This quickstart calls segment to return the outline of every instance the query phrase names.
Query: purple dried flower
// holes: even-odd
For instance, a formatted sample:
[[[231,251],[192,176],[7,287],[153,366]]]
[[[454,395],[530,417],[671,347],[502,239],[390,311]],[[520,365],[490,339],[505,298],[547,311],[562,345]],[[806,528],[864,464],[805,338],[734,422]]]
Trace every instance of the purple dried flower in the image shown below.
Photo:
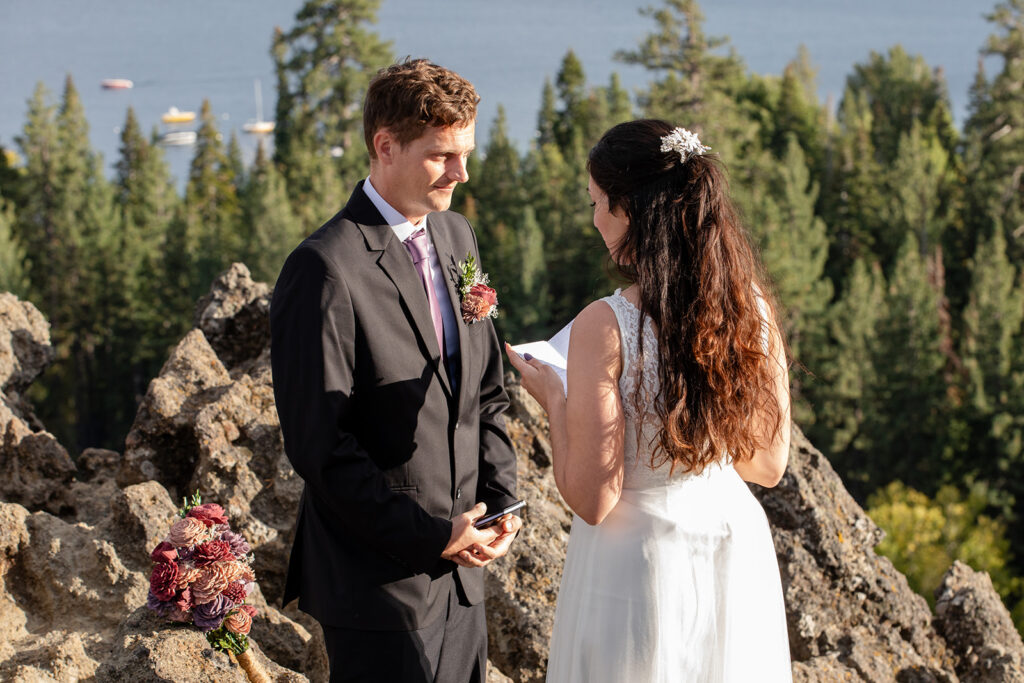
[[[196,626],[205,632],[212,631],[220,626],[228,612],[234,607],[234,603],[229,599],[222,595],[218,595],[211,601],[194,607],[193,612],[193,621]]]
[[[147,597],[147,608],[153,611],[160,616],[166,618],[169,614],[177,609],[174,600],[166,601],[159,599],[151,590]]]
[[[242,535],[228,530],[221,534],[220,540],[228,544],[235,558],[240,559],[246,556],[250,552],[251,547]]]

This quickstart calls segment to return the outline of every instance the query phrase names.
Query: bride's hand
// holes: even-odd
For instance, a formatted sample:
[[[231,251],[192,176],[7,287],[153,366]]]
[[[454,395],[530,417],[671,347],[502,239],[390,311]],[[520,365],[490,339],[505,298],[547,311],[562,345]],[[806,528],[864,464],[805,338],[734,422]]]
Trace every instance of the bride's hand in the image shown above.
[[[553,401],[564,400],[564,391],[562,381],[553,369],[541,361],[527,355],[526,357],[519,355],[506,341],[505,349],[511,363],[521,376],[521,385],[542,407],[545,411],[550,413],[550,407]]]

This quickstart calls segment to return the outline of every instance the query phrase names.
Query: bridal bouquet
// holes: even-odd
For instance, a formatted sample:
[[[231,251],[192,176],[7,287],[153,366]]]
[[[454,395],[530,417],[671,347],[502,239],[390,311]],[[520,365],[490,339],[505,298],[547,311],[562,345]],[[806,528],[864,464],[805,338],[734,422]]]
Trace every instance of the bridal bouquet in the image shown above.
[[[250,671],[250,667],[258,667],[247,651],[249,646],[248,636],[257,609],[243,602],[256,585],[249,545],[243,536],[232,531],[223,508],[215,503],[202,504],[198,492],[190,499],[186,499],[167,535],[151,552],[153,563],[147,607],[172,622],[191,623],[205,633],[211,645],[222,652],[234,654],[251,680],[267,680],[261,672]]]

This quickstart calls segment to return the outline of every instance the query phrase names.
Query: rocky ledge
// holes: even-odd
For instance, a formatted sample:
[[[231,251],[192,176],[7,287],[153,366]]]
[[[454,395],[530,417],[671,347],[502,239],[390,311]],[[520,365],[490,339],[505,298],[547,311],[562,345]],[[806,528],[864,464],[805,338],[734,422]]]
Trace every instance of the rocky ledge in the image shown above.
[[[165,624],[143,609],[148,588],[149,550],[164,532],[180,497],[197,489],[205,500],[219,502],[253,545],[260,591],[251,596],[261,610],[253,626],[254,653],[275,681],[327,681],[327,666],[318,625],[291,605],[280,605],[288,549],[302,484],[284,455],[271,384],[267,327],[270,287],[252,281],[245,266],[236,263],[216,281],[196,309],[195,327],[178,343],[149,387],[121,453],[90,448],[74,460],[38,420],[21,394],[53,358],[47,322],[32,305],[0,293],[0,620],[0,679],[13,681],[160,680],[243,680],[237,664],[209,647],[199,632]],[[771,522],[784,588],[795,681],[1024,681],[1024,645],[987,577],[957,562],[939,590],[935,615],[887,560],[873,551],[883,534],[854,501],[826,459],[794,428],[790,466],[778,488],[753,488]],[[508,426],[517,451],[521,495],[528,503],[525,528],[509,555],[491,565],[487,578],[491,681],[543,681],[548,642],[571,518],[553,483],[546,417],[510,376]]]

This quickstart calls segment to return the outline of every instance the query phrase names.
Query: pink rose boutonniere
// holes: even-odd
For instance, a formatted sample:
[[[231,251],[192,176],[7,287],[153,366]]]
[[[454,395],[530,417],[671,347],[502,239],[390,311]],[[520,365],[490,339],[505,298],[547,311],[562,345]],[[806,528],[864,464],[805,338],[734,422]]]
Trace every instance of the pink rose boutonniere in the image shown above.
[[[476,264],[475,259],[471,254],[467,253],[466,259],[458,264],[459,274],[458,288],[461,302],[461,312],[463,320],[468,324],[480,321],[489,317],[494,318],[497,314],[497,295],[495,290],[488,285],[488,275],[480,271]]]

